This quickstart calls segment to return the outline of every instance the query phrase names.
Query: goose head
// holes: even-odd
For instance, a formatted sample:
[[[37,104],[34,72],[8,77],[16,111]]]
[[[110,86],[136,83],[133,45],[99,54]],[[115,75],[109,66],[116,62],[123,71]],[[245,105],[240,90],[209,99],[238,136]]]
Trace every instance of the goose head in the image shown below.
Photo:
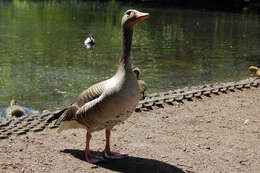
[[[130,9],[131,10],[127,10],[124,14],[122,18],[122,20],[121,24],[123,28],[127,28],[134,29],[132,28],[136,25],[135,24],[149,17],[149,13],[143,13],[136,10]]]
[[[132,71],[130,59],[131,59],[130,56],[132,40],[133,33],[135,24],[149,17],[149,13],[143,13],[136,10],[131,9],[129,10],[128,10],[124,13],[122,18],[121,25],[123,33],[122,50],[122,55],[120,59],[120,64],[119,69],[123,69],[121,67],[130,71],[130,70]]]

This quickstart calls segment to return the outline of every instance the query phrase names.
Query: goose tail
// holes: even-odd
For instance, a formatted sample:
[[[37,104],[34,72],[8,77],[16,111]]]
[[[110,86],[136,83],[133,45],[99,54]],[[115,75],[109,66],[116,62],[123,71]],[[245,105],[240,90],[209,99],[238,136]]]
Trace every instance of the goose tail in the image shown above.
[[[68,107],[63,109],[53,113],[53,114],[47,121],[47,123],[51,123],[52,121],[56,120],[55,125],[59,125],[62,121],[68,121],[73,120],[76,113],[78,109],[79,108],[75,105],[71,105]]]
[[[59,119],[62,114],[63,114],[66,109],[66,108],[63,109],[52,113],[52,115],[47,121],[47,123],[50,123],[55,120]]]

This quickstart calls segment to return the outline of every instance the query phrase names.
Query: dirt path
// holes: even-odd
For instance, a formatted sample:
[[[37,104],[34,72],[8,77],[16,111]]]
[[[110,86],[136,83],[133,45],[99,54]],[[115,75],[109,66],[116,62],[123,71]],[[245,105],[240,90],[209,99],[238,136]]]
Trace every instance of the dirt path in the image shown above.
[[[85,132],[81,130],[73,130],[57,135],[54,129],[49,129],[36,133],[31,133],[17,137],[13,136],[8,139],[4,139],[0,141],[0,173],[6,173],[15,172],[19,173],[42,172],[70,173],[87,172],[124,172],[128,173],[137,172],[186,172],[207,173],[211,172],[260,173],[260,88],[255,88],[251,89],[243,89],[243,91],[230,92],[226,94],[215,95],[211,97],[205,97],[173,106],[167,105],[163,108],[147,112],[135,113],[123,124],[116,127],[112,134],[112,150],[125,152],[129,153],[129,158],[124,160],[108,161],[95,165],[85,162],[84,158],[85,136]],[[97,151],[100,155],[104,145],[104,131],[93,133],[93,139],[91,142],[92,151]]]

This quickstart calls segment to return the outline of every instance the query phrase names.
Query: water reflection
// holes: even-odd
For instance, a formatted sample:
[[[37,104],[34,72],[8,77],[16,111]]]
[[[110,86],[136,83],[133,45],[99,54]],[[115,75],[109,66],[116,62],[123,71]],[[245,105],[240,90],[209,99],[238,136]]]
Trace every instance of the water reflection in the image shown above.
[[[19,1],[0,1],[0,109],[6,108],[11,97],[20,100],[20,104],[37,110],[50,109],[59,106],[69,104],[82,91],[90,85],[113,75],[116,70],[121,51],[121,40],[122,36],[120,26],[122,13],[127,9],[134,8],[151,13],[151,17],[137,26],[134,34],[132,52],[132,62],[134,66],[138,66],[142,71],[142,78],[148,83],[148,92],[161,91],[212,82],[241,79],[248,76],[247,71],[248,65],[260,65],[260,46],[259,16],[255,14],[246,14],[172,9],[148,8],[119,3],[83,2],[77,1],[67,2],[45,1],[41,2]],[[84,41],[90,33],[94,33],[97,44],[93,49],[86,49]]]

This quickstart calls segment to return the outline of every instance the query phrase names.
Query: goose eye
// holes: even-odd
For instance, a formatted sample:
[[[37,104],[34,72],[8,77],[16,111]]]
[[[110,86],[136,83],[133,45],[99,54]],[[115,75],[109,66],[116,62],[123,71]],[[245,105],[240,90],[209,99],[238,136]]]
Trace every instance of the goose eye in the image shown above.
[[[131,11],[129,11],[125,13],[129,16],[131,13]]]

